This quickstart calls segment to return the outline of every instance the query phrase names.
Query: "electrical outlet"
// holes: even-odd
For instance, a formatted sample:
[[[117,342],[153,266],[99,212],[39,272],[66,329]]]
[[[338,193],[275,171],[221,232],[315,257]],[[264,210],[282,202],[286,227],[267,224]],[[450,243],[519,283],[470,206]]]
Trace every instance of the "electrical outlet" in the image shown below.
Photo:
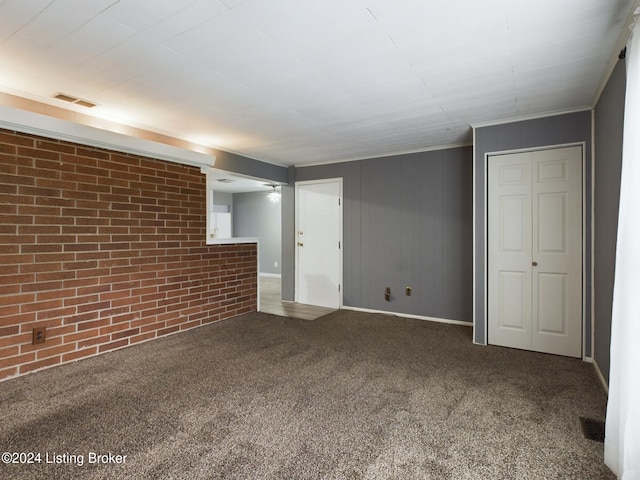
[[[33,328],[32,344],[35,345],[45,343],[46,339],[46,328],[47,327],[43,326],[41,327],[37,327]]]
[[[278,266],[278,261],[275,261],[274,263],[274,267],[277,268]]]
[[[390,287],[386,287],[385,290],[385,301],[390,302],[391,298],[391,291]]]
[[[406,296],[411,296],[412,292],[412,288],[408,286],[404,288],[406,289],[405,290]]]

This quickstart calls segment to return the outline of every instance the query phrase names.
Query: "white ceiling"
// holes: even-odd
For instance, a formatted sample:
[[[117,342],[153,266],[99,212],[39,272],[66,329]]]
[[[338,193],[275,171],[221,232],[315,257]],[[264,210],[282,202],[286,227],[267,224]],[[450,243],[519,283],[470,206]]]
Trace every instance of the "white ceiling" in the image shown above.
[[[293,165],[377,156],[471,142],[470,124],[590,107],[603,81],[633,0],[118,0],[0,0],[0,90],[59,106],[69,105],[51,98],[58,91],[100,104],[86,113],[282,165]]]
[[[261,179],[241,175],[218,169],[209,169],[208,174],[212,183],[212,187],[215,192],[238,193],[265,191],[273,191],[273,186],[279,186],[276,183]]]

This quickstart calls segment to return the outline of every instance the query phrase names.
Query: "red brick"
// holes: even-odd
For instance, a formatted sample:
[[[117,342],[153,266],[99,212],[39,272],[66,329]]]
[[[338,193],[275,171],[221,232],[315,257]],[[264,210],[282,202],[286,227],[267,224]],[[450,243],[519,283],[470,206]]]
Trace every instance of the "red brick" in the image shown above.
[[[39,302],[56,299],[63,299],[77,296],[76,295],[76,288],[68,288],[63,290],[55,290],[51,291],[39,292],[36,295],[36,300]],[[65,301],[64,305],[67,306],[67,304]]]
[[[26,293],[27,292],[37,292],[37,299],[38,301],[56,298],[62,298],[62,295],[53,294],[49,291],[62,291],[63,287],[63,281],[41,282],[26,284],[22,284],[22,291]],[[40,292],[45,292],[48,294],[42,297],[41,298],[42,293]]]
[[[4,358],[11,357],[18,355],[20,352],[20,348],[17,346],[13,346],[5,348],[0,348],[0,358]]]
[[[16,366],[28,362],[35,360],[35,353],[29,353],[0,359],[0,369],[8,367]]]
[[[99,301],[99,294],[92,294],[94,295],[78,296],[73,296],[73,298],[69,298],[64,300],[64,306],[74,306],[86,304],[93,304]],[[82,311],[77,313],[83,313]]]
[[[19,146],[18,151],[18,156],[23,157],[28,157],[41,159],[60,160],[60,154],[56,152],[49,151],[35,148],[31,148]],[[41,170],[30,169],[27,167],[23,167],[19,167],[19,172],[23,172],[22,174],[31,176],[38,175],[47,175],[45,174],[53,175],[60,174],[57,172],[48,172],[45,170]]]
[[[62,344],[62,337],[58,337],[50,338],[47,336],[46,343],[33,345],[30,340],[29,343],[20,345],[20,349],[21,353],[27,353],[36,351],[57,346]],[[31,331],[31,328],[28,330]]]
[[[105,326],[109,324],[109,320],[107,319],[99,319],[101,320],[96,320],[88,322],[79,322],[77,327],[78,331],[86,330]]]
[[[47,206],[40,206],[22,205],[18,207],[18,211],[19,215],[24,216],[30,215],[33,216],[37,215],[40,216],[51,216],[60,217],[61,209],[57,207]],[[34,223],[33,217],[28,217],[30,221],[14,222],[17,223]]]
[[[135,329],[131,329],[115,333],[112,334],[112,340],[117,340],[122,338],[131,337],[135,335],[139,334],[140,330],[139,328],[133,328]]]
[[[158,322],[154,322],[149,324],[141,326],[141,333],[143,333],[151,331],[156,331],[161,329],[165,327],[165,326],[164,322],[156,323]]]
[[[11,295],[5,296],[7,295],[0,296],[0,306],[17,305],[21,305],[35,302],[36,298],[34,294],[31,293],[27,294],[15,295]]]
[[[53,141],[35,140],[35,147],[39,149],[67,153],[71,154],[75,153],[75,147],[71,145]],[[37,169],[69,170],[69,165],[62,162],[56,161],[36,159],[35,165]]]
[[[5,326],[26,323],[30,322],[35,321],[36,315],[35,313],[19,314],[19,306],[12,306],[8,307],[0,308],[0,326]],[[2,318],[6,316],[6,318]]]
[[[95,243],[72,243],[70,244],[65,244],[63,250],[66,252],[78,252],[95,251],[99,251],[99,244]]]
[[[61,362],[61,357],[57,356],[48,358],[33,363],[25,364],[21,365],[19,369],[21,375],[33,371],[50,366],[55,365]]]
[[[197,327],[203,324],[202,323],[200,320],[196,320],[194,321],[190,321],[186,323],[182,323],[180,326],[181,331],[182,330],[185,330]]]
[[[111,342],[107,344],[101,345],[98,348],[100,353],[119,348],[123,347],[128,345],[128,339],[125,338],[117,341]]]
[[[107,309],[111,307],[111,303],[108,301],[104,301],[100,302],[96,302],[77,306],[77,310],[78,314],[86,313],[89,312],[99,310]]]
[[[69,362],[73,361],[90,356],[97,354],[97,347],[93,347],[87,348],[75,351],[70,353],[65,354],[61,357],[63,362]]]
[[[170,334],[179,331],[179,326],[177,325],[171,327],[163,329],[158,331],[157,334],[159,336],[169,335]]]
[[[0,282],[5,294],[0,300],[0,338],[0,347],[11,353],[19,346],[24,356],[37,353],[39,357],[21,359],[22,367],[7,365],[0,369],[0,375],[12,376],[60,362],[66,362],[191,328],[254,309],[257,301],[256,245],[237,244],[209,246],[205,244],[205,177],[195,168],[38,137],[0,130],[0,212],[0,264],[5,266]],[[30,331],[36,320],[47,320],[49,338],[44,346],[31,346]],[[18,151],[30,156],[17,158],[12,154]]]
[[[11,377],[17,374],[18,372],[18,368],[16,367],[11,367],[13,368],[9,368],[0,370],[0,379],[3,379]]]
[[[0,337],[10,336],[19,334],[20,332],[20,328],[16,325],[13,326],[0,328]]]
[[[38,244],[34,243],[27,245],[22,245],[21,249],[22,253],[58,253],[62,252],[63,246],[62,244]]]
[[[21,186],[25,185],[30,186],[35,185],[35,179],[27,175],[12,175],[0,174],[0,183],[7,184],[13,184]]]
[[[91,312],[78,315],[73,315],[65,318],[64,323],[67,324],[78,324],[98,319],[99,315],[99,312]]]
[[[94,337],[90,338],[86,340],[78,342],[77,346],[79,350],[80,349],[101,344],[103,344],[110,341],[110,335],[104,335],[106,336]]]
[[[110,324],[100,329],[100,335],[104,335],[116,333],[125,330],[129,328],[129,326],[125,323],[118,323],[120,324],[112,325]]]
[[[44,349],[38,351],[36,355],[38,360],[54,356],[58,356],[62,354],[68,353],[71,351],[75,350],[75,345],[71,344],[63,344],[65,345],[60,345],[53,348]]]
[[[81,332],[68,334],[63,337],[63,343],[72,343],[91,338],[95,337],[99,335],[99,328],[87,330]]]
[[[35,243],[36,237],[35,235],[0,235],[0,244],[29,244]]]
[[[132,337],[129,339],[129,343],[132,344],[141,342],[152,339],[156,337],[156,332],[149,332]]]
[[[35,303],[26,303],[21,305],[21,313],[29,313],[33,312],[50,310],[55,309],[62,307],[62,300],[52,300],[50,301],[41,302]]]
[[[37,263],[35,264],[33,263],[28,265],[24,265],[20,268],[22,273],[35,273],[50,272],[54,272],[62,270],[62,263]]]
[[[76,325],[64,325],[53,328],[48,329],[47,334],[48,337],[63,336],[76,332]]]
[[[73,315],[76,313],[75,307],[68,307],[64,308],[52,310],[48,310],[42,311],[37,312],[36,317],[38,321],[41,321],[58,318],[61,318]]]

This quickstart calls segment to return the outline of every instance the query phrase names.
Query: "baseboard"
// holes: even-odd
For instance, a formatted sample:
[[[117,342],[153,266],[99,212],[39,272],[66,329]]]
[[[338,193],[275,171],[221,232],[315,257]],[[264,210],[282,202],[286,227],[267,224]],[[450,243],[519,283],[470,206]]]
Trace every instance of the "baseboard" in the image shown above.
[[[343,306],[339,307],[344,310],[349,310],[368,313],[376,313],[409,318],[428,321],[462,326],[471,327],[473,326],[472,322],[467,322],[456,320],[447,319],[402,313],[393,312],[378,310],[347,306]]]
[[[597,375],[604,389],[608,396],[609,390],[608,385],[596,361],[592,359],[592,363],[593,365]]]
[[[267,273],[261,273],[263,272],[259,273],[259,276],[264,277],[277,278],[281,278],[281,274]]]

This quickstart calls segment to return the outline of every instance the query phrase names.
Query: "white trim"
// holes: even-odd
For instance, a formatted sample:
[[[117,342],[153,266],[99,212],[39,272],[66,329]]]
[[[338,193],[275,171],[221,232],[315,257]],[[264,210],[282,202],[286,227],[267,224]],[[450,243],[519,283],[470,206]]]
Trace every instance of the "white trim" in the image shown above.
[[[595,360],[596,359],[590,359],[588,362],[593,364],[594,368],[599,379],[604,389],[607,394],[609,393],[609,388],[607,383],[603,375],[599,366]]]
[[[347,306],[342,306],[341,309],[367,313],[375,313],[408,318],[447,324],[469,327],[473,328],[473,323],[470,322],[432,317],[387,311]]]
[[[587,249],[587,224],[586,219],[587,205],[586,200],[587,186],[586,182],[587,178],[586,171],[586,142],[582,142],[582,233],[582,310],[583,314],[582,323],[582,358],[584,362],[588,358],[592,356],[587,357],[586,344],[587,335],[593,337],[593,318],[591,325],[591,331],[586,331],[586,318],[587,310],[591,311],[591,305],[586,305],[586,296],[588,285],[586,285],[587,263],[587,258],[592,254]],[[593,356],[593,345],[590,353]],[[593,110],[591,110],[591,116],[593,119]],[[590,209],[593,214],[593,204]],[[593,286],[593,277],[591,277],[591,283]],[[591,300],[593,303],[593,297],[591,294]],[[593,217],[591,222],[593,225]]]
[[[582,141],[583,142],[572,142],[560,144],[555,144],[543,146],[521,148],[501,151],[485,152],[485,158],[491,156],[513,154],[531,152],[558,149],[577,146],[583,146],[583,157],[585,157],[586,142]]]
[[[215,239],[207,240],[206,245],[217,245],[240,244],[249,244],[256,243],[256,271],[260,270],[259,269],[260,261],[260,243],[258,237],[236,237],[238,238]],[[256,300],[256,311],[260,312],[260,277],[261,275],[258,271],[256,282],[257,297]]]
[[[0,105],[0,127],[10,130],[96,147],[158,159],[198,167],[212,167],[215,163],[215,156],[144,139],[130,136],[31,112]]]
[[[261,272],[260,271],[259,276],[270,278],[281,278],[281,274],[269,273],[263,273]]]
[[[524,115],[502,119],[497,119],[489,121],[470,124],[471,128],[480,128],[492,126],[497,126],[507,124],[539,119],[543,119],[551,117],[583,112],[590,111],[593,107],[586,105],[583,106],[565,110],[551,111],[528,115]]]
[[[294,185],[295,191],[295,219],[294,244],[295,250],[294,291],[295,303],[298,303],[298,296],[299,290],[298,285],[299,263],[299,250],[297,247],[299,226],[299,186],[328,183],[338,183],[339,185],[339,235],[340,248],[338,253],[339,257],[339,280],[339,285],[338,308],[342,308],[343,302],[344,284],[343,259],[344,243],[343,210],[344,206],[343,181],[342,177],[302,181],[296,181]]]
[[[212,239],[207,242],[208,245],[225,244],[239,244],[254,243],[258,244],[260,240],[256,237],[233,237],[231,238],[216,238]]]
[[[591,303],[590,307],[591,313],[591,357],[595,357],[595,296],[595,222],[595,191],[596,187],[595,182],[596,161],[595,130],[595,110],[592,110],[591,139],[591,214],[591,249],[590,253],[591,257],[591,283],[590,287],[591,293]],[[585,247],[586,245],[586,237],[585,239]],[[587,218],[585,214],[584,218]]]
[[[452,144],[433,146],[416,149],[380,154],[380,155],[360,157],[353,157],[344,159],[321,161],[312,162],[301,164],[296,164],[295,167],[300,168],[317,166],[340,163],[345,163],[357,161],[381,158],[427,152],[432,151],[445,150],[457,148],[462,148],[472,146],[472,143],[458,143],[456,144]]]
[[[477,179],[476,145],[476,128],[472,127],[473,148],[472,155],[472,194],[473,198],[472,205],[472,242],[473,246],[472,273],[472,325],[473,327],[472,342],[477,345],[487,345],[486,340],[483,344],[476,341],[476,322],[477,318],[476,311],[477,302],[476,279],[477,270],[476,265],[477,260],[476,249],[477,237],[476,233],[477,217],[477,210],[476,199],[477,189],[476,185]]]
[[[582,164],[581,169],[582,179],[582,332],[581,336],[582,352],[582,360],[587,362],[586,350],[586,335],[593,332],[593,314],[591,318],[591,324],[592,332],[586,332],[586,304],[585,306],[587,287],[585,280],[587,251],[586,250],[586,209],[586,178],[585,171],[587,158],[586,157],[586,142],[582,141],[527,148],[515,149],[501,151],[485,152],[484,157],[484,192],[483,196],[484,200],[484,248],[485,268],[483,280],[484,284],[484,299],[485,303],[484,314],[485,341],[488,346],[488,283],[487,279],[488,265],[488,203],[487,199],[488,191],[488,182],[487,182],[489,162],[489,157],[517,153],[531,152],[545,150],[552,150],[569,147],[580,146],[582,151]],[[593,356],[594,347],[593,342],[590,349]],[[593,210],[592,213],[592,229],[593,227]],[[592,286],[594,282],[592,276],[591,280]],[[592,238],[592,248],[594,243]],[[475,253],[475,243],[474,245],[474,255]]]
[[[488,163],[489,155],[485,152],[484,159],[483,184],[483,210],[484,220],[483,224],[484,258],[484,268],[482,280],[484,287],[484,307],[483,311],[484,321],[484,344],[489,346],[488,339],[488,221],[487,223],[488,215]]]

